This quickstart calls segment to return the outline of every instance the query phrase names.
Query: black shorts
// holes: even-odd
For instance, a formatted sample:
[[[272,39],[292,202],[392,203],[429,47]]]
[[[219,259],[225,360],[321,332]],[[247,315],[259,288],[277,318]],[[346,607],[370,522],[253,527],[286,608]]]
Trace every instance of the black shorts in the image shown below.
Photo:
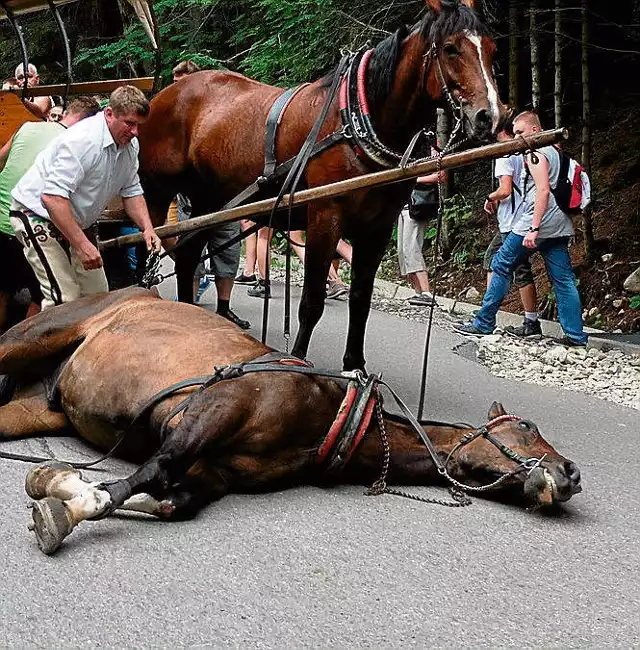
[[[32,302],[39,304],[42,300],[42,295],[38,281],[33,270],[25,258],[23,247],[16,237],[0,232],[0,291],[14,295],[25,289],[29,290]]]
[[[528,258],[516,267],[513,272],[513,281],[515,285],[519,289],[534,283],[533,271],[532,273],[530,258]],[[486,250],[483,262],[483,269],[487,272],[491,270],[491,265],[493,258],[500,248],[504,240],[509,233],[505,233],[497,232],[493,239]]]

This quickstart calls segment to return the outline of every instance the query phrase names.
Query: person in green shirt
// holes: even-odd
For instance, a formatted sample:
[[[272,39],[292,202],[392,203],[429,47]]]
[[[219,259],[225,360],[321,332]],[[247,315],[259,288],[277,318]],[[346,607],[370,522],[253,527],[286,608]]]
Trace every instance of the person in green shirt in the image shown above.
[[[42,296],[38,282],[32,269],[25,258],[22,244],[17,239],[10,222],[11,191],[33,164],[37,156],[52,141],[66,129],[81,120],[97,113],[100,109],[98,102],[90,97],[79,97],[70,102],[60,121],[29,122],[22,125],[5,145],[0,150],[0,333],[6,329],[9,316],[9,309],[12,298],[18,292],[26,288],[31,296],[31,303],[27,311],[27,317],[39,312]]]

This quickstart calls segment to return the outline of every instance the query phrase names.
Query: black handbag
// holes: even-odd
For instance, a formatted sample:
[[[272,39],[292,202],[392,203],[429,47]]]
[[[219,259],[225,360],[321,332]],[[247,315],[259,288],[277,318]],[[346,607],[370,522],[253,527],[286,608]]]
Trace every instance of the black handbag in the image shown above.
[[[409,216],[416,221],[426,221],[437,217],[439,205],[439,197],[438,184],[417,184],[411,194],[409,205]]]

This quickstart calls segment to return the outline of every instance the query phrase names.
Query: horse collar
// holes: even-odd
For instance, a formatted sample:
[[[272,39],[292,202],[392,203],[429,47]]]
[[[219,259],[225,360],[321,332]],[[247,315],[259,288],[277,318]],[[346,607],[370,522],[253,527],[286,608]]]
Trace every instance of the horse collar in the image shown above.
[[[374,50],[361,50],[354,55],[342,79],[339,94],[339,108],[344,130],[349,134],[349,138],[353,141],[353,148],[357,156],[366,163],[374,165],[385,169],[397,167],[402,158],[402,154],[398,153],[384,145],[380,140],[373,126],[367,98],[366,87],[367,69]]]
[[[344,399],[341,404],[335,419],[318,450],[316,463],[324,465],[328,473],[336,473],[344,468],[361,442],[370,424],[378,397],[377,387],[378,377],[373,374],[366,378],[359,376],[349,382]]]

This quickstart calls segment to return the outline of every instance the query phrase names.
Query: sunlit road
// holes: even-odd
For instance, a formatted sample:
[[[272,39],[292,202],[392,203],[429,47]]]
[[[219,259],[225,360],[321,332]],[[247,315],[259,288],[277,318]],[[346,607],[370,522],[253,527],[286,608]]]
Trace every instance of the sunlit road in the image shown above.
[[[81,524],[54,557],[42,556],[26,526],[29,516],[23,485],[28,464],[0,460],[3,550],[0,565],[0,647],[178,647],[183,646],[304,648],[503,647],[629,647],[640,642],[640,516],[640,454],[638,412],[585,395],[494,378],[481,366],[451,353],[457,336],[435,329],[426,412],[432,418],[484,423],[490,403],[497,398],[509,410],[535,420],[551,443],[582,468],[584,491],[553,517],[476,499],[468,509],[448,509],[389,496],[365,497],[357,486],[328,490],[305,488],[257,496],[233,495],[209,507],[193,522],[169,524],[126,516]],[[424,326],[374,311],[367,334],[368,369],[380,372],[414,406],[417,400]],[[346,303],[330,302],[312,343],[310,358],[319,366],[339,367],[346,333]],[[83,459],[94,453],[77,441],[50,438],[46,444],[61,458]],[[257,326],[262,302],[246,297],[246,288],[238,287],[234,296],[233,307]],[[281,287],[277,287],[272,307],[270,344],[282,347]],[[34,453],[48,451],[40,441],[4,443],[3,449]],[[119,461],[107,462],[108,473],[121,474],[129,468]],[[422,495],[446,496],[439,488],[420,488]]]

